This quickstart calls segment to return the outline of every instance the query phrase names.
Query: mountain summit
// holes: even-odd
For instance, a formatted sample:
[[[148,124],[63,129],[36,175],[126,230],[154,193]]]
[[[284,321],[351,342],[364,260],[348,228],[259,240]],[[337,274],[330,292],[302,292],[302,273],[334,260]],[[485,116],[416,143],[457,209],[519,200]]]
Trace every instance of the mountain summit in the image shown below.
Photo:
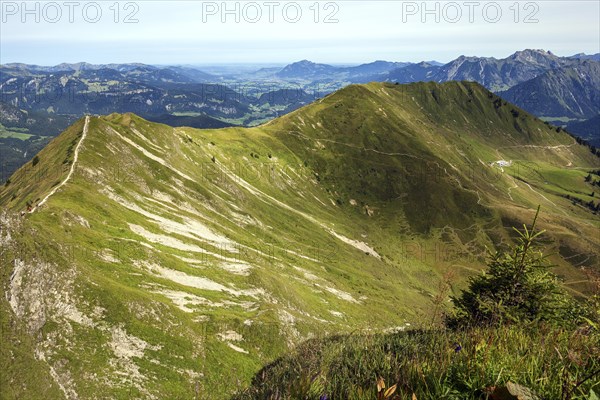
[[[303,60],[288,65],[275,75],[281,78],[299,78],[304,79],[315,78],[322,75],[324,76],[336,71],[338,69],[330,65],[315,63],[307,60]]]

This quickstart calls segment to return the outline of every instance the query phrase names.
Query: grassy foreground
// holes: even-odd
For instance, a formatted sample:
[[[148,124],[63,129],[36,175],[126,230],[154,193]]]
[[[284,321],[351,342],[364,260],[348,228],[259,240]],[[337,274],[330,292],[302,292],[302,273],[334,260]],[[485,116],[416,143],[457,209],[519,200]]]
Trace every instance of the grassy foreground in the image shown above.
[[[424,328],[407,331],[397,329],[391,334],[357,334],[307,342],[294,353],[266,367],[255,377],[252,387],[240,395],[240,399],[412,399],[490,399],[494,400],[577,399],[597,399],[595,391],[600,385],[599,296],[594,296],[585,304],[577,302],[559,286],[556,276],[549,271],[545,256],[536,248],[536,241],[544,232],[535,229],[540,211],[539,206],[532,224],[516,230],[519,237],[512,249],[498,252],[490,257],[488,268],[483,274],[469,278],[468,288],[458,297],[450,296],[454,309],[445,312],[443,303],[450,285],[442,281],[435,303],[438,305],[428,326],[421,322]]]
[[[547,326],[518,326],[514,325],[491,328],[475,328],[463,331],[437,330],[413,330],[384,334],[361,334],[311,340],[298,347],[294,352],[267,366],[257,374],[251,387],[238,395],[235,399],[377,399],[377,377],[382,377],[390,386],[397,384],[395,393],[388,398],[406,399],[596,399],[594,392],[600,392],[600,382],[597,372],[600,367],[600,336],[594,328],[571,330]],[[511,381],[528,388],[535,394],[530,397],[500,397],[500,389]]]

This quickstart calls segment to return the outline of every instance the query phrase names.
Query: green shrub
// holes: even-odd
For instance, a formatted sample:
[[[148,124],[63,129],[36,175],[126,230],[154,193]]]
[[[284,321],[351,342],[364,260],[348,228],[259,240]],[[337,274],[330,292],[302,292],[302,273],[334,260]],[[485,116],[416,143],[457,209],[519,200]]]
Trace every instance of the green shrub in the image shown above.
[[[511,250],[504,252],[497,252],[492,256],[487,269],[483,274],[469,279],[468,289],[462,292],[461,296],[452,298],[455,308],[454,314],[447,318],[447,323],[451,328],[468,325],[515,323],[529,323],[535,321],[543,321],[561,325],[574,323],[580,316],[574,299],[560,287],[557,277],[548,270],[553,266],[547,263],[546,258],[541,252],[535,249],[535,241],[544,231],[534,231],[539,212],[539,206],[530,229],[524,224],[522,232],[513,227],[518,234],[518,242]]]

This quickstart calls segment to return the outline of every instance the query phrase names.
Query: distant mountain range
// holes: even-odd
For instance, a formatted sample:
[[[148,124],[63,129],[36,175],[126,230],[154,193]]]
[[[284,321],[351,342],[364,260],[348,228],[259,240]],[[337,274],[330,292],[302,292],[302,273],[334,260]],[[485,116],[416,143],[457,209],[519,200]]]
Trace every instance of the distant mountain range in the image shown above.
[[[10,63],[1,65],[2,73],[9,75],[13,73],[16,75],[31,75],[67,72],[82,73],[82,76],[101,76],[111,71],[115,71],[121,73],[120,77],[131,76],[138,76],[140,80],[148,80],[157,79],[167,81],[177,82],[192,81],[196,82],[203,81],[214,81],[216,77],[202,71],[193,68],[176,66],[160,67],[140,63],[118,64],[92,64],[81,62],[79,63],[64,63],[54,66],[42,66],[19,63]],[[93,74],[94,70],[98,73]]]
[[[409,83],[423,81],[433,81],[441,66],[425,62],[414,64],[401,68],[395,69],[387,73],[384,77],[384,81],[391,81],[401,83]]]
[[[408,83],[424,79],[440,82],[453,81],[475,81],[494,91],[506,90],[511,87],[536,77],[548,71],[564,67],[573,66],[584,60],[596,61],[600,60],[600,54],[588,55],[582,53],[568,57],[560,57],[549,51],[526,49],[515,53],[505,58],[461,56],[456,59],[444,64],[433,61],[416,63],[379,61],[352,67],[336,67],[331,65],[316,63],[304,60],[290,64],[279,70],[273,69],[269,70],[273,77],[284,79],[311,80],[318,79],[340,80],[347,79],[353,82],[386,81],[392,81],[402,83]],[[262,73],[268,72],[262,69]]]
[[[593,117],[600,112],[600,61],[600,54],[590,55],[580,54],[569,57],[559,57],[549,52],[541,50],[523,50],[503,59],[479,57],[460,57],[442,66],[433,65],[425,63],[414,64],[391,71],[386,75],[384,80],[401,83],[407,83],[419,81],[428,81],[443,82],[455,80],[475,81],[535,115],[557,122],[566,119],[584,119]]]
[[[535,115],[547,117],[564,117],[581,119],[593,116],[600,112],[600,62],[585,59],[574,64],[547,71],[530,80],[518,84],[503,92],[499,93],[503,98],[520,106]]]
[[[515,53],[507,58],[501,59],[482,57],[468,57],[462,56],[439,68],[433,79],[439,82],[455,80],[466,80],[479,82],[487,88],[496,91],[508,88],[533,78],[546,71],[564,66],[570,63],[570,59],[560,58],[549,52],[541,50],[523,50]]]
[[[531,113],[557,124],[581,121],[600,114],[599,54],[587,55],[582,53],[567,57],[560,57],[549,51],[525,49],[502,59],[461,56],[445,65],[434,61],[415,63],[380,60],[355,66],[336,66],[303,60],[284,66],[252,69],[228,67],[210,67],[211,74],[191,66],[155,66],[138,63],[114,64],[65,63],[50,67],[15,63],[0,65],[0,102],[23,112],[34,113],[37,121],[52,120],[60,129],[45,129],[43,125],[26,123],[24,119],[8,124],[0,117],[0,122],[11,131],[0,136],[0,144],[6,152],[5,158],[26,160],[34,151],[28,151],[29,142],[14,145],[16,138],[54,136],[70,122],[85,114],[109,114],[115,112],[134,112],[152,121],[203,128],[215,128],[233,125],[251,126],[260,124],[304,106],[336,90],[353,83],[383,82],[408,83],[423,81],[475,81]]]
[[[586,59],[596,61],[600,61],[600,53],[599,53],[588,55],[584,53],[578,53],[568,58],[582,59]]]
[[[411,68],[417,67],[418,72],[417,77],[425,76],[433,81],[442,82],[454,80],[462,80],[475,81],[494,91],[505,90],[511,87],[536,77],[547,71],[578,64],[583,59],[593,60],[597,56],[565,57],[559,57],[548,51],[540,50],[523,50],[503,59],[499,59],[488,57],[472,57],[462,56],[444,65],[437,65],[429,63],[411,64]],[[386,80],[395,81],[407,84],[401,79],[410,79],[410,74],[403,75],[400,70],[390,71]]]
[[[598,82],[598,70],[600,54],[588,55],[582,53],[567,57],[560,57],[549,51],[527,49],[513,54],[503,59],[488,57],[473,57],[461,56],[446,64],[433,62],[403,63],[379,61],[354,67],[335,67],[330,65],[313,63],[306,60],[291,64],[272,74],[277,78],[300,81],[364,83],[372,81],[385,81],[401,83],[409,83],[423,81],[445,82],[450,81],[474,81],[499,94],[523,108],[539,116],[559,121],[565,118],[583,119],[592,117],[599,112],[600,86]]]
[[[335,67],[330,65],[311,62],[307,60],[303,60],[288,65],[274,74],[276,77],[284,79],[291,79],[312,80],[316,79],[325,80],[347,80],[352,82],[361,81],[365,82],[376,76],[385,74],[392,70],[409,66],[412,63],[398,62],[391,62],[379,60],[371,63],[348,67]]]

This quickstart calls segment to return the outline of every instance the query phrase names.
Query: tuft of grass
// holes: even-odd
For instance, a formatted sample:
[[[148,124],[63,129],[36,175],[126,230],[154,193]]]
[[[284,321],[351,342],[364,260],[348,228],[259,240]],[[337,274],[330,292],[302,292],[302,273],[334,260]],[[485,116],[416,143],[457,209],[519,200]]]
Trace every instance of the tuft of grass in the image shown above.
[[[377,399],[378,387],[374,384],[380,376],[391,385],[395,385],[397,398],[408,399],[414,396],[419,399],[467,399],[486,398],[491,388],[514,382],[526,387],[546,399],[587,399],[591,390],[600,390],[600,381],[597,376],[600,365],[600,336],[595,329],[570,330],[543,325],[530,326],[508,325],[495,328],[474,328],[463,331],[435,330],[413,330],[388,334],[367,334],[340,336],[306,342],[294,351],[262,369],[255,377],[251,386],[235,396],[235,400],[258,399],[290,399],[294,398],[315,399]]]

